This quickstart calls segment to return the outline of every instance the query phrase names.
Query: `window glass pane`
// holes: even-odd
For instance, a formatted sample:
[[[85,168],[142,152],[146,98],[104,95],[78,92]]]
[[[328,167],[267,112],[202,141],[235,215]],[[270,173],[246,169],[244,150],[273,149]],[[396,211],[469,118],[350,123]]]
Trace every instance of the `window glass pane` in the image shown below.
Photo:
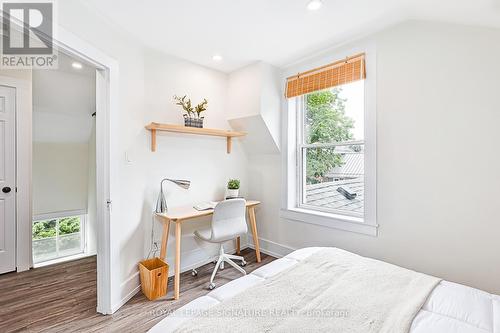
[[[49,260],[55,259],[66,256],[77,254],[82,252],[84,239],[81,232],[82,222],[83,221],[81,216],[68,217],[39,221],[35,221],[32,226],[33,240],[33,257],[34,263],[38,263]]]
[[[317,143],[336,143],[340,142],[364,140],[364,80],[353,82],[353,83],[309,94],[304,97],[305,110],[304,115],[304,143],[308,144]]]
[[[302,140],[303,144],[321,144],[321,147],[302,147],[302,175],[303,175],[301,204],[313,208],[355,216],[363,216],[364,208],[364,81],[358,81],[353,83],[309,94],[304,97],[304,136]],[[359,142],[355,144],[349,143],[354,141]]]
[[[80,219],[79,215],[74,217],[70,217],[62,218],[59,221],[59,231],[60,235],[75,233],[80,231]]]
[[[48,260],[53,259],[57,257],[56,239],[56,219],[47,220],[34,222],[32,227],[33,247],[33,258],[35,263]]]
[[[79,232],[75,233],[62,235],[60,235],[58,239],[59,251],[59,257],[75,254],[82,252],[81,251],[81,237]]]
[[[81,221],[79,216],[75,217],[60,218],[59,222],[59,235],[58,239],[59,255],[60,257],[75,254],[81,252],[81,240],[80,225]]]
[[[333,147],[319,148],[304,148],[303,153],[305,156],[305,170],[304,174],[305,182],[303,194],[303,203],[312,206],[327,210],[341,211],[353,215],[362,215],[364,211],[364,145],[342,145]]]

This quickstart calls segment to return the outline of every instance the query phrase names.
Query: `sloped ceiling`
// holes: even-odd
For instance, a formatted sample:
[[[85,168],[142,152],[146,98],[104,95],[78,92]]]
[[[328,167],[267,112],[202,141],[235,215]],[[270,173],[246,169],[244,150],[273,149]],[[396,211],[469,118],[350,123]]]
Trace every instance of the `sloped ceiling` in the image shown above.
[[[355,36],[368,33],[410,19],[434,20],[495,27],[500,27],[500,0],[323,0],[323,8],[314,12],[306,10],[307,0],[167,0],[138,1],[134,0],[88,0],[83,2],[118,28],[127,32],[149,47],[216,69],[229,72],[256,61],[264,61],[279,67],[283,67],[317,51],[344,41]],[[224,59],[220,62],[214,62],[211,57],[215,54],[221,54]]]
[[[55,70],[33,70],[33,142],[70,143],[81,143],[88,142],[91,134],[93,120],[92,115],[95,111],[95,69],[85,64],[81,70],[74,69],[70,66],[75,60],[59,52],[59,68]]]

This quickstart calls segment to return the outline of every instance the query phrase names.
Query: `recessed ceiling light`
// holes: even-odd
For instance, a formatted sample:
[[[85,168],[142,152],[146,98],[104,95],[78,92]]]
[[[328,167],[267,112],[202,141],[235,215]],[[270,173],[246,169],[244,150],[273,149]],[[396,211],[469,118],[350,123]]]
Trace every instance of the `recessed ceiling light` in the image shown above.
[[[73,62],[72,65],[73,68],[78,69],[82,69],[83,67],[83,65],[81,63],[77,62]]]
[[[219,62],[223,60],[221,59],[223,59],[221,55],[215,54],[217,55],[215,55],[212,57],[213,61]]]
[[[308,10],[313,11],[320,9],[322,6],[322,0],[312,0],[308,3],[307,8]]]

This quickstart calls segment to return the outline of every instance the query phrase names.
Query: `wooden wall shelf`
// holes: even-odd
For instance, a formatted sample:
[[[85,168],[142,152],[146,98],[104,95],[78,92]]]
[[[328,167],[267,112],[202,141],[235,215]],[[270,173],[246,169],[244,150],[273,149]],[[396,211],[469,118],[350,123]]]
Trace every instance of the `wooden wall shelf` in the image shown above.
[[[213,136],[226,137],[227,149],[227,154],[231,153],[232,143],[232,137],[241,137],[246,135],[246,132],[239,132],[227,130],[214,129],[204,128],[199,128],[189,127],[180,125],[166,124],[162,124],[153,122],[146,126],[146,129],[151,131],[151,149],[154,153],[156,150],[156,135],[157,131],[161,131],[170,132],[191,134]]]

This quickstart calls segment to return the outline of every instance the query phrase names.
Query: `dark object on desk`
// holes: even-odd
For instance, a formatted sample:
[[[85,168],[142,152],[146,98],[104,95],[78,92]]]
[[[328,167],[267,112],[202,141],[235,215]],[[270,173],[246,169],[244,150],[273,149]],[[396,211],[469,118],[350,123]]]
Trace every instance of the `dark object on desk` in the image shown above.
[[[346,186],[342,186],[337,188],[337,192],[341,193],[343,196],[349,200],[352,200],[356,198],[357,194],[353,190]]]
[[[224,199],[226,200],[235,199],[244,199],[244,197],[242,196],[228,196]]]

